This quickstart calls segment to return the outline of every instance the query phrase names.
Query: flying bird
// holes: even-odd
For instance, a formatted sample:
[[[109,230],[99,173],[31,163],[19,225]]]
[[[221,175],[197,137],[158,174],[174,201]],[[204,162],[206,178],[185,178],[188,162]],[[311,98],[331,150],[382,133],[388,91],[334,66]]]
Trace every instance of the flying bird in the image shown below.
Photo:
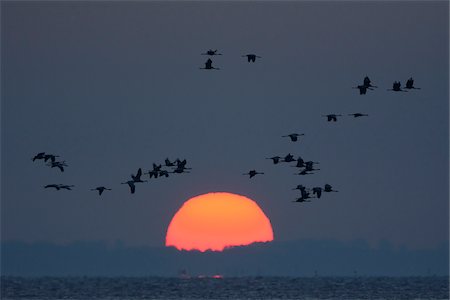
[[[274,157],[266,158],[267,159],[271,159],[273,162],[273,164],[278,164],[280,161],[281,157],[279,156],[272,156]]]
[[[175,162],[171,162],[167,157],[165,160],[165,166],[170,167],[175,166]]]
[[[354,116],[354,118],[365,116],[368,116],[368,114],[358,113],[354,113],[352,114],[347,114],[350,116]]]
[[[325,184],[324,189],[323,191],[326,192],[338,192],[337,190],[333,190],[331,185],[329,184]]]
[[[128,185],[130,188],[131,195],[132,194],[136,193],[135,192],[135,181],[131,180],[129,181],[127,181],[120,184],[128,184]]]
[[[242,57],[247,57],[248,62],[255,62],[256,58],[263,58],[254,54],[245,54],[247,55],[242,55]]]
[[[398,81],[394,81],[392,88],[393,89],[388,89],[388,91],[393,91],[400,92],[398,91],[403,92],[408,92],[406,91],[401,89],[401,83]]]
[[[216,68],[212,66],[212,60],[208,58],[208,59],[205,63],[205,67],[203,68],[199,68],[201,69],[211,70],[210,69],[220,70],[220,68]]]
[[[329,122],[332,121],[336,122],[337,121],[337,117],[339,116],[343,116],[342,115],[334,114],[330,114],[326,115],[322,115],[323,117],[327,117],[327,121]]]
[[[364,85],[359,85],[355,87],[352,88],[355,89],[359,89],[359,94],[361,95],[365,95],[367,92],[367,90],[373,90],[373,89]]]
[[[46,188],[55,188],[56,190],[60,190],[60,185],[58,184],[49,184],[43,187]]]
[[[412,77],[411,77],[407,80],[405,88],[408,89],[420,89],[422,88],[418,88],[414,87],[414,81]]]
[[[371,81],[368,76],[366,76],[363,81],[363,85],[368,88],[377,88],[377,86],[373,86],[371,83]]]
[[[290,162],[295,161],[294,156],[292,154],[288,153],[284,158],[283,161],[286,162]]]
[[[221,53],[217,53],[218,50],[217,49],[215,50],[210,49],[205,53],[200,54],[203,55],[208,55],[212,56],[217,55],[222,55]]]
[[[46,164],[52,168],[56,167],[60,169],[61,172],[64,172],[64,167],[68,166],[65,162],[65,161],[60,162],[54,161],[56,162],[51,162],[48,164]]]
[[[309,171],[305,169],[301,171],[298,173],[293,174],[296,175],[311,175],[315,173],[312,173]]]
[[[321,198],[322,190],[322,188],[320,187],[313,187],[312,192],[313,190],[313,194],[317,196],[317,198]]]
[[[133,182],[147,182],[147,180],[141,180],[142,172],[141,168],[139,168],[136,175],[131,174],[131,176],[133,180]]]
[[[262,172],[258,172],[255,170],[251,170],[247,173],[242,174],[245,175],[249,175],[249,178],[251,178],[259,174],[265,174]]]
[[[44,159],[45,157],[45,152],[41,152],[37,154],[31,159],[34,161],[37,159]]]
[[[103,186],[98,186],[100,187],[97,187],[93,189],[90,190],[93,191],[98,191],[99,195],[103,195],[101,194],[106,190],[113,190],[108,188],[107,188]]]
[[[299,136],[304,136],[304,134],[293,133],[288,135],[284,135],[281,137],[288,137],[290,138],[292,142],[296,142],[297,141]]]

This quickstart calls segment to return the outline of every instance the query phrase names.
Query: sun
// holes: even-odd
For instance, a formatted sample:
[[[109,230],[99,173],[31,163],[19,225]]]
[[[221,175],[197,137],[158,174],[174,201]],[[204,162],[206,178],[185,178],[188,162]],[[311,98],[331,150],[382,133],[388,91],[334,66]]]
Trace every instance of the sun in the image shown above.
[[[248,245],[257,242],[268,242],[273,240],[273,231],[270,221],[256,202],[246,197],[240,195],[224,192],[217,192],[215,193],[208,193],[194,197],[185,202],[172,219],[168,227],[166,237],[166,246],[173,246],[180,250],[198,250],[202,252],[209,250],[220,251],[228,247]]]

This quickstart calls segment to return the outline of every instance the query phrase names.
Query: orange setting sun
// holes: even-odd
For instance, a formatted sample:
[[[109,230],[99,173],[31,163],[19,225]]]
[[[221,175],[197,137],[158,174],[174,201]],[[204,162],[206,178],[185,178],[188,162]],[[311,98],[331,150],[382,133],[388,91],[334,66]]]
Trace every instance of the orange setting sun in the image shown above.
[[[198,250],[203,252],[207,250],[220,251],[227,247],[248,245],[257,242],[267,242],[273,240],[273,231],[270,221],[255,201],[243,196],[235,194],[223,192],[217,192],[200,195],[192,198],[185,202],[172,219],[167,230],[166,241],[166,246],[173,246],[180,250]]]

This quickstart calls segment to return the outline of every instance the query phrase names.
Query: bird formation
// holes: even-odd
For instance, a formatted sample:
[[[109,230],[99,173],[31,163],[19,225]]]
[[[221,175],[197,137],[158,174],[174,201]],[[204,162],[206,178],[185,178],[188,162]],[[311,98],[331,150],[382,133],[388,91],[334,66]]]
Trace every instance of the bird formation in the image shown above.
[[[178,159],[171,161],[167,157],[163,164],[159,164],[153,163],[151,169],[144,173],[140,167],[135,174],[131,174],[130,179],[120,183],[129,186],[131,195],[135,193],[137,183],[149,182],[140,178],[144,175],[148,175],[149,180],[164,177],[166,178],[173,174],[189,173],[190,168],[186,167],[187,161]],[[297,168],[298,172],[293,174],[302,176],[315,174],[320,169],[315,166],[320,163],[310,160],[306,161],[300,156],[295,157],[290,153],[283,156],[274,156],[266,158],[272,161],[273,166],[283,163],[296,163],[290,166]],[[319,186],[308,188],[300,184],[293,190],[299,190],[302,195],[293,202],[312,202],[308,199],[315,198],[321,198],[322,193],[336,192],[330,184],[325,184],[323,188]],[[48,154],[41,152],[32,157],[33,161],[40,160],[49,161],[46,165],[52,168],[57,168],[64,172],[64,167],[69,166],[63,161],[56,161],[58,155]],[[212,56],[220,56],[224,55],[216,50],[210,49],[200,55],[205,55],[210,56],[200,69],[211,70],[220,70],[220,68],[213,66]],[[376,89],[379,86],[374,85],[368,76],[364,76],[363,83],[352,88],[359,90],[360,95],[365,95],[367,91]],[[414,86],[414,81],[411,76],[406,82],[406,86],[402,90],[400,81],[395,81],[389,91],[394,91],[407,92],[406,90],[421,89]],[[71,190],[75,185],[55,184],[48,184],[43,188],[53,188],[58,191],[62,189]],[[291,142],[298,142],[300,137],[306,136],[304,133],[291,133],[280,137],[289,138]],[[343,115],[332,113],[332,114],[321,115],[327,118],[327,122],[335,122]],[[98,195],[102,195],[104,191],[110,191],[113,189],[103,186],[99,186],[89,190],[98,192]],[[258,175],[266,173],[254,169],[242,174],[252,178]],[[255,54],[246,54],[241,57],[246,57],[248,62],[254,62],[262,57]],[[367,117],[368,114],[358,112],[347,115],[354,118]]]
[[[220,70],[220,68],[216,67],[215,67],[211,64],[214,62],[210,59],[212,58],[208,58],[206,62],[204,63],[205,65],[204,67],[200,67],[200,69],[208,70],[212,70],[212,69],[216,70]],[[246,57],[248,62],[253,62],[253,64],[256,60],[256,58],[262,58],[262,57],[255,54],[246,54],[241,56],[242,57]],[[210,49],[203,53],[201,53],[201,55],[216,56],[222,55],[223,54],[219,53],[217,49],[215,50]]]
[[[368,90],[375,90],[373,89],[378,87],[373,85],[372,85],[371,81],[368,76],[366,76],[363,81],[363,85],[358,85],[352,88],[357,89],[358,89],[361,96],[366,94]],[[401,89],[401,85],[400,81],[394,81],[393,86],[392,84],[392,89],[388,89],[388,91],[405,92],[407,91]],[[408,89],[421,89],[419,88],[414,87],[414,79],[411,77],[407,80],[405,88]]]
[[[139,168],[136,174],[131,174],[131,179],[121,183],[122,184],[126,184],[129,186],[131,194],[134,194],[136,189],[136,183],[148,182],[148,180],[141,179],[142,175],[149,174],[150,179],[154,178],[163,177],[169,177],[169,173],[177,174],[186,173],[190,172],[186,170],[192,170],[186,166],[187,160],[185,159],[181,160],[177,158],[176,160],[170,162],[169,158],[166,158],[164,164],[165,167],[169,167],[171,169],[162,169],[162,164],[156,165],[158,164],[153,163],[153,168],[146,173],[142,173],[142,168]],[[63,166],[67,166],[64,161],[60,162],[56,162],[56,157],[60,157],[57,155],[45,154],[45,152],[41,152],[37,154],[31,159],[34,161],[41,159],[45,161],[50,160],[51,167],[57,166],[64,172]],[[43,187],[46,188],[53,188],[58,191],[62,189],[68,190],[72,190],[75,185],[58,184],[48,184]],[[110,191],[113,189],[103,186],[99,186],[89,190],[93,191],[97,191],[98,195],[102,195],[105,190]]]

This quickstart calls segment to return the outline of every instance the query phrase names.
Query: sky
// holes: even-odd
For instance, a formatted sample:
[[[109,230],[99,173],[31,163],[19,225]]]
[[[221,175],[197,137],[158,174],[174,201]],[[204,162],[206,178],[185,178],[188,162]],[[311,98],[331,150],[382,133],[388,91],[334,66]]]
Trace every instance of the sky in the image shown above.
[[[1,241],[69,243],[80,241],[121,241],[127,245],[162,246],[170,220],[185,201],[192,197],[209,192],[222,191],[240,194],[255,200],[271,221],[275,241],[292,241],[305,239],[362,240],[374,246],[382,241],[415,249],[427,249],[448,242],[449,228],[449,101],[449,36],[448,3],[444,1],[379,2],[375,1],[289,2],[78,2],[1,2]],[[192,173],[151,180],[138,186],[134,196],[123,183],[140,167],[147,172],[154,163],[162,163],[166,157],[186,159]],[[297,176],[288,164],[274,165],[265,158],[288,153],[321,163],[318,172],[309,176]],[[321,186],[328,183],[338,190],[306,204],[292,203],[300,194],[292,190],[296,185]],[[64,173],[31,159],[37,152],[58,154],[68,165]],[[421,89],[404,93],[388,91],[396,79],[404,84],[410,76]],[[207,58],[200,53],[216,48],[224,55],[211,58],[217,70],[200,70]],[[378,88],[362,96],[352,87],[361,84],[366,74]],[[42,188],[49,183],[75,184],[73,191],[56,191]],[[295,132],[305,133],[299,142],[294,143],[280,136]],[[100,197],[90,189],[101,185],[113,188]],[[252,64],[240,56],[253,52],[262,57]],[[242,175],[252,168],[266,173],[251,179]],[[343,114],[336,122],[327,122],[322,114]],[[368,113],[369,117],[356,119],[346,115],[357,112]]]

